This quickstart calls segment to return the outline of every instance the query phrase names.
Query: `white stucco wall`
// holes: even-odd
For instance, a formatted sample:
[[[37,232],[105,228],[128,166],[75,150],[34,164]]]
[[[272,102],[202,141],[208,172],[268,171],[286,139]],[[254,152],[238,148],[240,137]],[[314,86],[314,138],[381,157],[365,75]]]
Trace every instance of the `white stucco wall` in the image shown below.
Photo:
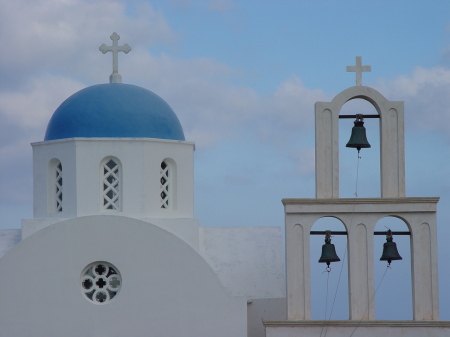
[[[375,303],[369,299],[374,298],[374,264],[373,247],[375,226],[380,219],[393,215],[403,220],[408,227],[411,235],[411,263],[413,319],[417,321],[439,320],[439,304],[436,210],[439,197],[408,197],[406,198],[392,198],[282,199],[285,208],[286,242],[286,259],[288,320],[311,320],[310,273],[310,231],[314,223],[322,217],[335,217],[341,221],[346,228],[348,240],[348,252],[349,316],[350,320],[375,320]],[[396,299],[391,298],[392,304]]]
[[[266,337],[263,321],[276,321],[285,320],[287,316],[287,307],[286,298],[271,298],[267,299],[257,299],[253,300],[248,303],[247,319],[248,337]]]
[[[58,140],[33,143],[34,218],[73,218],[78,216],[112,214],[137,218],[182,218],[193,217],[193,173],[194,168],[193,155],[195,146],[193,142],[143,138],[72,138]],[[100,164],[105,157],[116,157],[122,165],[121,180],[121,211],[102,210],[102,180]],[[48,170],[49,162],[56,157],[62,163],[63,189],[63,212],[49,212],[47,203],[48,177]],[[172,199],[173,209],[161,209],[160,202],[160,165],[162,161],[169,158],[176,162],[176,179],[171,186],[176,192]]]
[[[372,104],[380,117],[380,151],[381,197],[405,197],[405,166],[404,143],[404,101],[388,101],[383,95],[373,88],[359,85],[346,89],[334,97],[331,102],[315,102],[315,133],[316,143],[315,148],[316,198],[339,198],[339,116],[341,109],[346,102],[353,99],[363,99]]]
[[[3,229],[1,230],[0,231],[0,258],[4,255],[19,242],[20,242],[21,238],[21,230],[17,229]]]
[[[69,219],[53,218],[47,218],[43,219],[39,218],[37,219],[22,219],[21,221],[22,235],[22,239],[24,239],[38,231],[56,223],[67,220]]]
[[[284,256],[282,249],[281,229],[277,227],[202,227],[200,234],[200,250],[201,254],[217,274],[225,288],[234,296],[245,296],[249,299],[266,298],[276,298],[285,297]]]
[[[310,336],[347,337],[349,336],[362,337],[378,337],[382,336],[391,337],[448,337],[450,334],[450,323],[447,321],[364,321],[326,321],[325,325],[323,321],[265,321],[264,323],[266,330],[266,337],[287,337]]]
[[[139,219],[151,226],[155,225],[175,235],[201,254],[214,271],[227,291],[234,296],[244,296],[248,299],[279,298],[285,297],[285,278],[284,255],[282,243],[281,227],[199,227],[198,219],[194,218],[180,219],[156,218]],[[67,219],[22,219],[22,238],[24,239],[40,230]]]
[[[247,335],[247,305],[245,297],[233,297],[226,292],[214,272],[201,256],[184,242],[165,230],[141,221],[117,216],[90,216],[68,220],[45,228],[23,240],[0,260],[0,337],[57,336],[171,336],[197,337],[202,336],[228,337],[232,336],[243,337]],[[86,266],[95,261],[105,261],[117,267],[122,277],[122,287],[120,292],[110,303],[102,305],[96,304],[86,298],[81,289],[81,273]]]
[[[191,246],[194,250],[199,251],[199,224],[197,218],[142,218],[138,219],[150,224],[155,225],[168,231],[184,241]],[[40,230],[57,223],[69,219],[47,218],[44,219],[38,218],[36,219],[22,219],[22,239],[24,239]]]

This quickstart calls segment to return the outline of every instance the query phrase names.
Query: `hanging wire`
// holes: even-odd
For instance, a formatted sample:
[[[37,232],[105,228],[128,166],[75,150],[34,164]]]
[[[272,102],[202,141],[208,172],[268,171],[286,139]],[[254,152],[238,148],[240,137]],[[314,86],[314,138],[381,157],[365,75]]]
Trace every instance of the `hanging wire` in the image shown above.
[[[355,194],[355,198],[359,197],[358,196],[358,189],[359,173],[359,166],[361,157],[359,155],[359,151],[358,153],[357,166],[356,175],[356,179]],[[352,215],[353,217],[353,212]],[[355,204],[354,205],[355,207]]]
[[[329,281],[330,269],[329,271],[327,267],[327,270],[324,272],[327,272],[327,274],[326,291],[325,304],[324,321],[326,321],[327,311],[328,295],[329,285]],[[324,326],[322,326],[321,333],[320,332],[320,337],[322,336],[322,331],[323,333]]]
[[[369,313],[369,311],[370,305],[374,299],[376,294],[380,287],[383,280],[384,279],[387,272],[387,271],[392,268],[388,265],[377,287],[374,293],[369,302],[366,314],[367,316]],[[362,318],[354,328],[352,332],[349,337],[352,337],[356,330],[360,325],[363,320]]]
[[[359,151],[358,152],[357,158],[356,177],[354,199],[352,211],[350,219],[350,227],[352,226],[354,214],[355,212],[356,202],[355,202],[358,197],[358,191],[359,171],[359,167],[361,156],[360,158]],[[328,319],[328,321],[331,321],[331,318],[336,300],[339,287],[342,274],[345,261],[346,261],[347,251],[348,240],[347,239],[347,244],[345,249],[344,256],[341,266],[335,293],[334,296],[332,305]],[[325,327],[325,332],[324,337],[326,337],[328,330],[328,326],[326,326],[326,320],[327,322],[326,315],[325,316],[325,323],[321,330],[320,337],[322,337],[322,333]],[[328,278],[327,280],[327,293],[326,304],[328,300]],[[327,308],[326,306],[325,311],[326,313]],[[384,279],[384,274],[383,277]],[[353,334],[354,330],[352,333]]]
[[[324,316],[325,321],[326,319],[327,312],[328,298],[329,282],[329,278],[330,272],[331,271],[327,270],[327,275],[326,292],[325,309]]]
[[[328,321],[331,321],[331,317],[333,312],[336,300],[339,287],[342,274],[345,261],[346,261],[347,250],[347,246],[346,246],[341,266],[334,296],[329,316],[328,317]],[[326,326],[324,325],[321,330],[320,337],[322,337],[322,333],[325,327],[325,332],[324,337],[326,336],[328,330],[328,326],[324,327]],[[326,303],[325,314],[327,310],[328,290],[328,278],[327,280],[327,292]],[[327,321],[326,314],[325,315],[325,321]]]
[[[336,290],[334,296],[332,305],[329,317],[329,320],[331,320],[331,317],[334,307],[337,296],[338,289],[339,287],[342,274],[344,265],[344,263],[346,260],[347,251],[347,247],[346,246],[345,250],[342,264],[341,265],[340,273],[339,274],[338,281],[336,286]]]

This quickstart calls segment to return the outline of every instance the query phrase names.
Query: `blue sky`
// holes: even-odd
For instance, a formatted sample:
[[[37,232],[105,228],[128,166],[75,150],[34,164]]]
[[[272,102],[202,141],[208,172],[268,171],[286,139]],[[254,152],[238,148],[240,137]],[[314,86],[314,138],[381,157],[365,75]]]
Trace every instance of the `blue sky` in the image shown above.
[[[336,72],[356,55],[365,55],[365,60],[372,64],[376,61],[381,66],[375,67],[377,74],[367,74],[367,80],[371,81],[377,77],[390,78],[397,73],[410,73],[417,65],[432,66],[442,61],[442,54],[447,38],[448,6],[445,1],[427,3],[400,1],[378,1],[374,2],[348,1],[343,2],[329,1],[243,1],[229,6],[230,10],[212,12],[205,1],[190,3],[181,1],[177,7],[169,1],[153,2],[155,8],[161,8],[176,30],[181,33],[181,41],[173,52],[184,58],[203,56],[213,58],[248,73],[245,83],[260,91],[269,92],[275,90],[278,84],[293,74],[297,74],[308,87],[339,92],[348,77],[345,72]],[[398,49],[414,53],[413,57],[405,57]],[[331,82],[327,74],[333,74]]]
[[[182,123],[187,139],[196,142],[195,181],[195,212],[202,226],[284,226],[282,197],[314,197],[314,102],[329,101],[341,91],[355,84],[355,74],[345,72],[347,65],[354,65],[356,56],[362,56],[363,65],[372,65],[372,72],[363,74],[363,83],[380,91],[388,100],[405,100],[405,131],[407,196],[440,196],[438,223],[442,319],[450,320],[450,304],[445,303],[450,276],[445,267],[449,254],[446,248],[446,238],[450,237],[450,181],[448,177],[450,134],[450,1],[234,1],[230,0],[192,1],[125,1],[103,0],[91,1],[17,0],[0,2],[0,43],[3,47],[0,59],[0,228],[20,228],[20,219],[32,217],[32,179],[31,142],[42,141],[51,114],[67,97],[86,86],[107,82],[111,69],[111,57],[97,50],[102,43],[110,44],[109,36],[115,31],[121,36],[120,44],[128,43],[133,49],[128,55],[119,55],[119,69],[124,82],[142,86],[157,93],[171,105]],[[367,131],[372,150],[363,151],[360,167],[358,196],[379,197],[379,162],[377,125],[366,122]],[[341,144],[341,197],[353,197],[356,175],[356,153]],[[344,107],[346,112],[374,113],[367,102],[351,102]],[[346,143],[352,124],[341,123],[341,143]]]

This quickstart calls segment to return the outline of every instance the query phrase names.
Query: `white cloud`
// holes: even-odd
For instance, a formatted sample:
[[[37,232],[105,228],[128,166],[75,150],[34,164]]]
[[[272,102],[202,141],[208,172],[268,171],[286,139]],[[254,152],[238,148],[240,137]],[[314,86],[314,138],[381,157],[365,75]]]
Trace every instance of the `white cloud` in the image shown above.
[[[12,82],[34,73],[39,73],[43,67],[49,67],[55,72],[78,77],[82,73],[89,73],[84,69],[102,68],[98,64],[93,68],[92,59],[93,55],[99,56],[98,46],[103,43],[110,44],[109,36],[116,30],[121,37],[121,43],[127,43],[133,47],[143,45],[147,46],[156,41],[163,41],[169,43],[176,39],[176,35],[170,28],[161,13],[156,11],[147,3],[139,2],[135,5],[129,5],[124,1],[99,0],[95,1],[67,0],[63,1],[53,0],[38,0],[34,1],[17,0],[0,2],[0,42],[5,48],[0,66],[2,73]]]
[[[448,137],[450,129],[450,70],[442,67],[438,67],[427,69],[421,67],[417,67],[412,74],[400,76],[390,82],[384,80],[379,82],[376,87],[383,93],[388,93],[388,99],[392,99],[405,101],[405,122],[409,125],[422,130],[439,132]]]
[[[270,127],[278,127],[287,131],[311,129],[314,124],[314,105],[316,101],[325,101],[330,99],[323,91],[316,89],[309,89],[302,83],[301,79],[295,76],[292,76],[281,84],[270,99],[270,103],[267,107],[267,113],[270,117]]]
[[[19,140],[12,143],[7,144],[0,146],[0,157],[3,159],[1,164],[5,164],[13,162],[17,162],[23,159],[23,154],[25,153],[29,154],[30,150],[30,143],[27,138],[23,138]]]
[[[302,148],[295,149],[290,151],[289,158],[292,162],[293,161],[298,173],[305,175],[314,176],[315,172],[315,147],[306,147]]]
[[[0,90],[0,132],[1,136],[0,147],[0,168],[1,176],[0,201],[31,201],[32,195],[31,170],[31,148],[30,143],[43,140],[47,124],[54,110],[69,96],[84,86],[80,83],[70,79],[45,75],[39,78],[33,78],[18,90]]]
[[[189,138],[196,141],[199,146],[207,146],[219,138],[233,136],[233,128],[242,126],[257,110],[260,98],[252,88],[236,87],[229,83],[232,79],[235,71],[225,65],[211,59],[201,58],[189,60],[184,60],[162,55],[158,57],[152,56],[146,52],[142,52],[137,58],[139,62],[134,62],[130,72],[130,79],[134,79],[141,85],[153,91],[165,99],[178,115],[185,131]]]
[[[69,0],[63,1],[50,0],[26,1],[0,1],[0,43],[6,47],[0,66],[0,71],[5,74],[0,89],[0,133],[4,135],[0,148],[0,153],[5,169],[11,170],[16,164],[30,159],[29,142],[42,140],[51,114],[67,97],[87,85],[107,82],[111,69],[111,54],[104,55],[97,50],[101,43],[110,44],[109,36],[115,31],[121,35],[120,44],[127,43],[133,48],[129,55],[119,55],[119,70],[125,83],[137,84],[155,92],[168,102],[180,118],[187,140],[195,141],[198,148],[213,148],[220,140],[245,138],[249,142],[264,142],[277,150],[283,147],[302,175],[310,175],[314,170],[314,151],[300,143],[302,133],[314,134],[314,102],[332,99],[321,90],[307,88],[298,77],[292,76],[281,82],[275,92],[264,95],[249,87],[235,85],[241,75],[238,70],[216,60],[207,58],[182,59],[165,54],[151,55],[148,49],[156,42],[173,43],[177,38],[177,33],[173,31],[162,14],[143,1],[131,6],[124,1],[99,0],[94,2]],[[418,68],[411,75],[403,76],[389,82],[380,82],[377,86],[382,93],[389,93],[389,99],[406,100],[406,120],[419,128],[448,132],[450,128],[450,115],[447,110],[450,105],[450,70],[443,68],[426,69]],[[23,181],[23,177],[16,176],[18,181]]]
[[[45,75],[39,78],[33,78],[26,84],[24,88],[17,91],[0,91],[0,117],[5,120],[24,129],[43,129],[47,124],[52,114],[61,103],[68,97],[79,90],[83,88],[82,84],[71,79]]]
[[[323,99],[325,95],[320,91],[307,89],[298,78],[292,77],[282,84],[272,96],[261,96],[252,88],[235,86],[233,82],[239,75],[237,71],[215,60],[206,58],[180,59],[163,54],[154,57],[147,50],[156,40],[170,42],[177,38],[162,15],[146,3],[139,2],[129,7],[126,2],[101,0],[94,2],[68,0],[64,1],[50,0],[29,2],[21,0],[12,2],[3,2],[0,6],[0,23],[5,29],[0,29],[0,41],[12,51],[2,64],[11,83],[6,90],[0,91],[0,97],[3,107],[0,113],[11,122],[26,128],[39,128],[46,123],[55,109],[65,98],[82,87],[82,83],[91,84],[106,82],[111,71],[110,54],[104,55],[97,50],[101,43],[109,44],[108,37],[115,30],[122,36],[120,43],[129,43],[133,49],[129,55],[119,55],[119,71],[122,75],[124,83],[135,83],[156,92],[170,104],[178,115],[189,138],[196,141],[199,147],[210,146],[219,139],[236,137],[244,129],[248,132],[258,130],[260,138],[284,137],[289,132],[311,126],[314,100]],[[19,77],[19,83],[13,83]]]

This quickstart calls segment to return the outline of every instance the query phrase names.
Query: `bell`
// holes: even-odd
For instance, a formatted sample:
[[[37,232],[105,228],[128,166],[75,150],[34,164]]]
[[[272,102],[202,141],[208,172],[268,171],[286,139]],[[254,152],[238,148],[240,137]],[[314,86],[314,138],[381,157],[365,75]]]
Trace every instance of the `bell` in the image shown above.
[[[334,244],[331,244],[331,231],[327,230],[326,233],[325,239],[325,243],[322,247],[322,254],[318,262],[321,263],[327,263],[327,266],[329,266],[331,262],[336,262],[340,261],[340,259],[337,255],[336,253]]]
[[[358,114],[356,115],[356,119],[354,122],[354,126],[352,129],[352,133],[350,139],[346,145],[346,147],[352,148],[356,148],[359,152],[361,148],[370,148],[371,146],[368,141],[366,137],[366,130],[364,126],[363,118],[362,114]]]
[[[393,242],[392,232],[390,229],[387,231],[386,238],[387,243],[384,243],[382,256],[379,261],[388,261],[389,266],[392,260],[402,260],[402,258],[398,252],[397,247],[395,242]]]

